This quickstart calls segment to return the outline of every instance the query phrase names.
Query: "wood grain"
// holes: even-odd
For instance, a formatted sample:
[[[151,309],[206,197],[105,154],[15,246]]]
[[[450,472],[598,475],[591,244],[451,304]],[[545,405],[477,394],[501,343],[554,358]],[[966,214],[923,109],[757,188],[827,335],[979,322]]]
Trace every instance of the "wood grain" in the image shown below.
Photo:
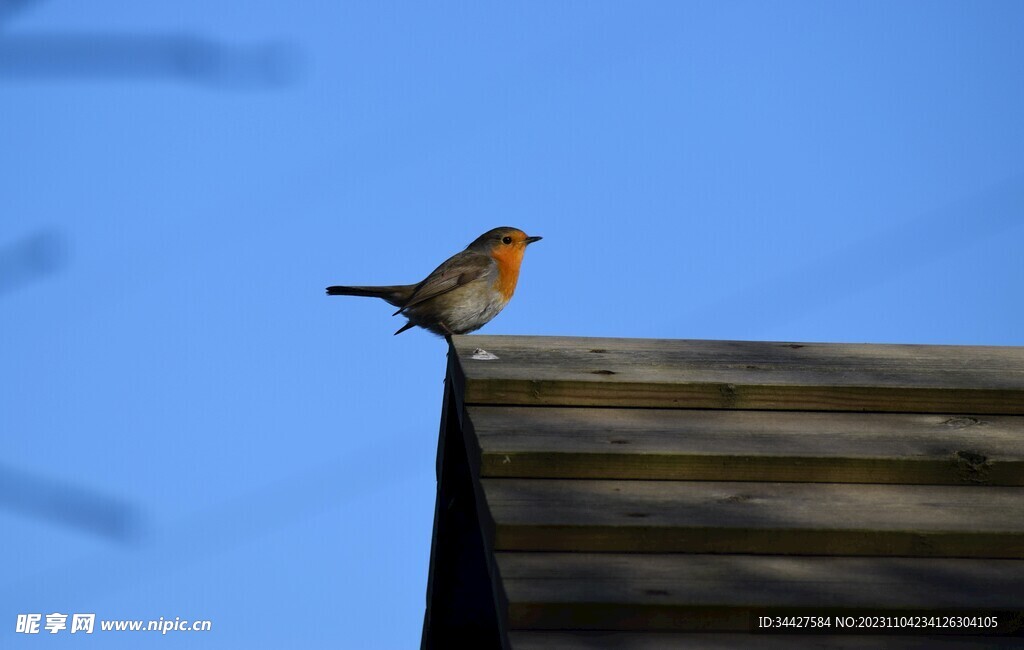
[[[466,424],[475,436],[480,474],[485,477],[584,478],[892,483],[897,484],[1024,485],[1024,416],[818,412],[468,406]]]
[[[982,614],[1024,610],[1024,562],[1013,560],[963,560],[904,558],[771,557],[738,555],[650,555],[570,553],[496,553],[496,559],[507,600],[510,629],[675,630],[750,631],[753,617],[764,615],[832,615],[933,613]]]
[[[949,346],[569,338],[557,337],[499,337],[474,335],[453,337],[465,404],[485,404],[686,408],[834,410],[900,412],[1024,414],[1024,347]],[[492,360],[472,359],[478,347],[498,356]]]
[[[745,553],[1024,558],[1024,488],[837,484],[529,479],[481,479],[489,519],[481,522],[489,531],[495,550]]]
[[[504,648],[669,648],[678,647],[863,648],[866,636],[746,635],[759,615],[997,615],[1019,634],[1024,608],[1024,347],[899,345],[477,336],[453,336],[449,360],[454,416],[449,419],[463,436],[471,484],[462,496],[474,502]],[[883,635],[869,637],[872,645],[899,648],[1010,647],[1001,639]]]

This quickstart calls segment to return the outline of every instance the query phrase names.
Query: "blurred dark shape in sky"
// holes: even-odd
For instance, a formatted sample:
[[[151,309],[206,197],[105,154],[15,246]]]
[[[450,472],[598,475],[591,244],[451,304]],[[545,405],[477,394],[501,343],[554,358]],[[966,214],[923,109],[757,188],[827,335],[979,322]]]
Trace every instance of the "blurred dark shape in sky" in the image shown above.
[[[30,599],[40,594],[48,594],[55,580],[59,581],[63,596],[71,598],[91,596],[120,588],[144,573],[152,575],[176,572],[214,554],[226,552],[334,509],[343,508],[355,501],[371,500],[376,487],[371,482],[351,481],[351,477],[368,469],[375,474],[394,474],[408,476],[415,472],[419,461],[415,447],[391,439],[383,442],[392,452],[385,454],[377,453],[375,446],[356,447],[343,456],[329,459],[259,485],[231,499],[199,509],[194,515],[167,527],[153,526],[145,530],[145,543],[137,545],[128,556],[120,548],[110,547],[91,557],[84,563],[79,559],[45,568],[24,581],[3,583],[8,592]],[[8,490],[4,480],[6,471],[0,465],[0,490]]]
[[[39,1],[37,0],[0,0],[0,23],[6,19],[29,5]]]
[[[0,81],[92,79],[131,80],[148,79],[170,79],[241,90],[285,86],[299,77],[301,62],[296,49],[282,43],[268,43],[246,46],[230,46],[188,34],[170,34],[156,35],[51,33],[0,37]]]
[[[138,508],[117,498],[102,494],[84,487],[34,475],[8,466],[0,465],[0,508],[56,524],[81,530],[123,543],[133,542],[139,538],[143,528],[143,519]]]
[[[68,256],[68,248],[64,237],[58,232],[51,230],[41,230],[15,243],[0,247],[0,295],[12,290],[31,281],[59,271],[66,263]]]

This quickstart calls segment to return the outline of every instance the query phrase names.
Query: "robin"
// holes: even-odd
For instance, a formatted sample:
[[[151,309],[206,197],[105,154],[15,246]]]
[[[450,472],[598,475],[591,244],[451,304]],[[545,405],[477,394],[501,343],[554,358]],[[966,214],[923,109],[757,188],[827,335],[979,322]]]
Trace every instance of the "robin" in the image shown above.
[[[419,326],[441,336],[469,333],[478,329],[495,317],[511,299],[517,283],[520,267],[526,246],[543,238],[536,236],[528,236],[521,230],[509,227],[499,227],[486,232],[475,240],[464,250],[445,261],[421,282],[416,284],[387,286],[330,286],[326,288],[327,295],[344,295],[378,297],[399,308],[393,315],[403,314],[409,321],[394,333],[396,335],[414,326]]]

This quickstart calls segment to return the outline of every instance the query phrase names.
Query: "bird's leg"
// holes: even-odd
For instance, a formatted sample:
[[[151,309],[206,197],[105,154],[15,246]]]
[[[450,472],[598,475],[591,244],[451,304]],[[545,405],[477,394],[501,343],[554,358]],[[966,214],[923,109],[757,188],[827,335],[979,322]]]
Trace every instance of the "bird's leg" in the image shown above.
[[[439,327],[444,331],[444,337],[448,346],[448,354],[450,355],[453,348],[453,343],[452,339],[453,333],[450,329],[444,322],[439,320],[438,323]]]

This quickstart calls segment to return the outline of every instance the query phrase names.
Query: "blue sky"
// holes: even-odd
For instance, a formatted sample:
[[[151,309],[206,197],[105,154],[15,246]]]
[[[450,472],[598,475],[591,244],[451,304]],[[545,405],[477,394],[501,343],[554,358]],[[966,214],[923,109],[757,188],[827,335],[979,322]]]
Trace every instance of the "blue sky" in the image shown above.
[[[392,337],[401,321],[380,301],[324,297],[326,284],[412,283],[492,226],[511,225],[545,238],[528,252],[514,301],[481,333],[597,336],[1023,345],[1024,219],[1024,4],[1017,2],[559,2],[493,3],[73,2],[52,0],[0,6],[0,426],[5,446],[0,465],[0,636],[5,647],[28,640],[13,633],[16,613],[91,612],[108,619],[212,619],[213,632],[173,637],[99,633],[85,639],[65,633],[33,643],[82,647],[414,647],[421,629],[434,502],[434,462],[445,362],[444,341],[418,330]]]

